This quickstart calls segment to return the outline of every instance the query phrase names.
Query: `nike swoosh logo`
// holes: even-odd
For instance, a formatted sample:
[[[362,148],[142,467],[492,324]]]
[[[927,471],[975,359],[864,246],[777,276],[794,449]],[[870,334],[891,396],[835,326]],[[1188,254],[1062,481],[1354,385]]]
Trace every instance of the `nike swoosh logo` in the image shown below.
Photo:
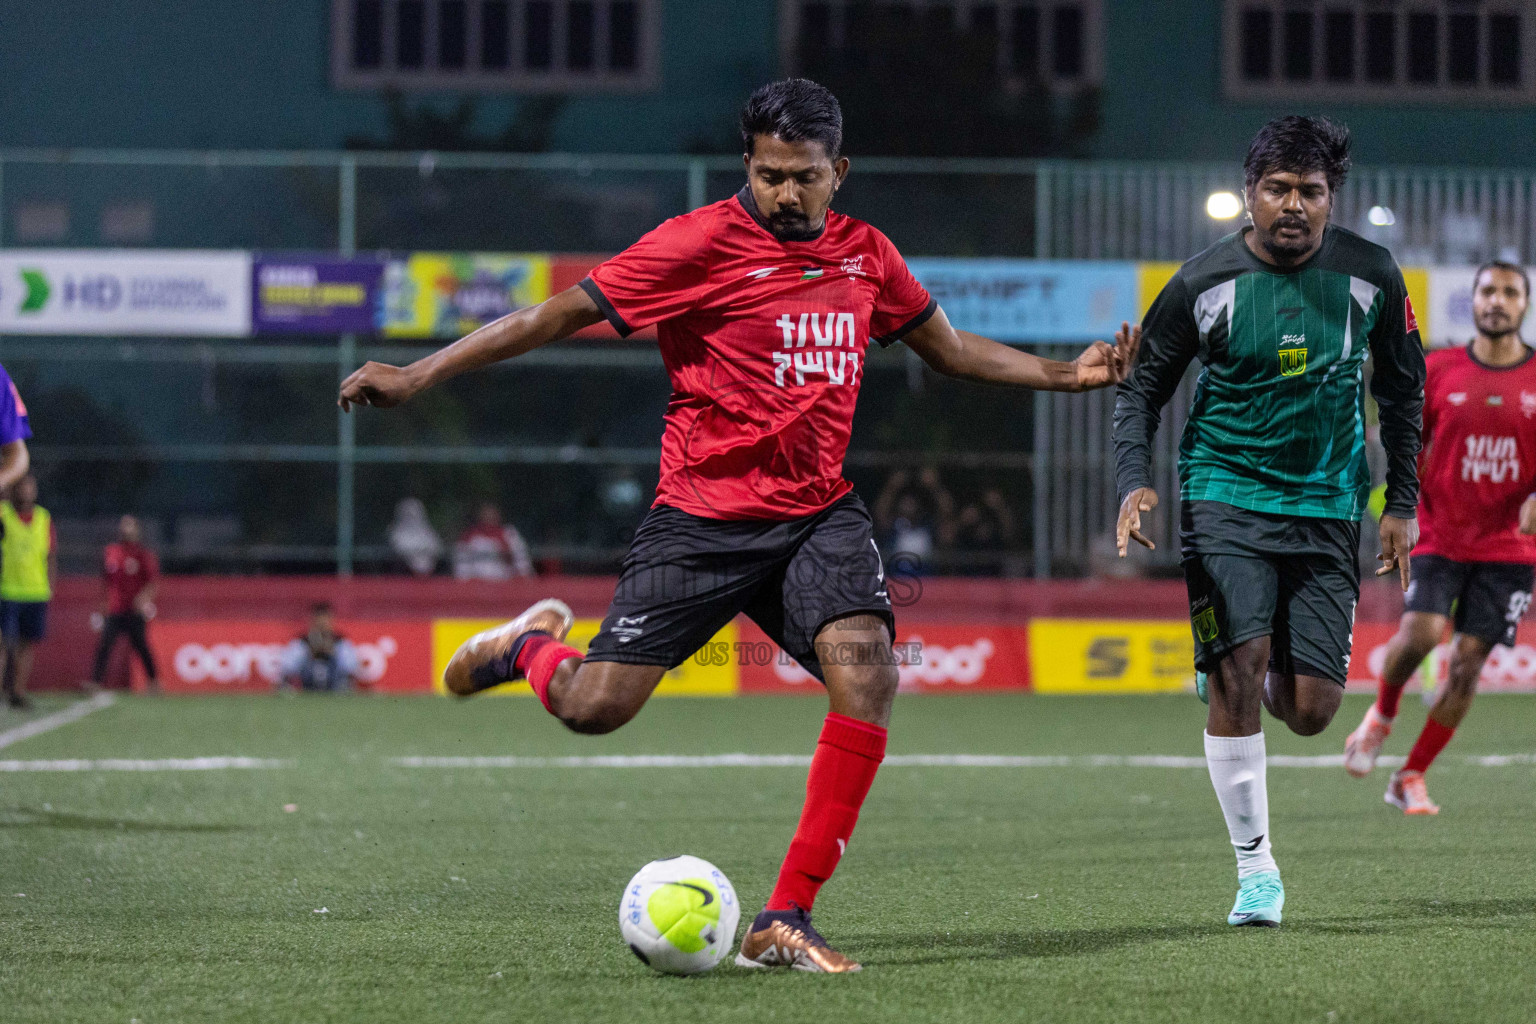
[[[700,885],[684,882],[678,882],[677,885],[699,892],[704,898],[704,902],[701,906],[707,906],[714,901],[714,894],[709,890]]]
[[[1249,843],[1243,844],[1239,844],[1237,848],[1244,852],[1255,852],[1264,840],[1265,836],[1261,835]]]

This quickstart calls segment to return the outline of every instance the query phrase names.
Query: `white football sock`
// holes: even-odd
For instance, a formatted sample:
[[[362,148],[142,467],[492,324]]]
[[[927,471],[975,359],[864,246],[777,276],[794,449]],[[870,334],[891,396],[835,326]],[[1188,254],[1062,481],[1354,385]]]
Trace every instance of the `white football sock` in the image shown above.
[[[1245,737],[1215,737],[1206,732],[1204,741],[1208,770],[1225,818],[1238,863],[1239,880],[1260,872],[1279,870],[1271,854],[1267,797],[1265,740],[1263,732]]]

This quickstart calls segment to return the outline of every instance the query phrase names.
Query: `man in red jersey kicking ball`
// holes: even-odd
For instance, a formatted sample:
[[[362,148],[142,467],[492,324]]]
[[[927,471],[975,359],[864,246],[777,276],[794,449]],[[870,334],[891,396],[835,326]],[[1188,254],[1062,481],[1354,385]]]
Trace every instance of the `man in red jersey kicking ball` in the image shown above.
[[[841,153],[842,115],[831,92],[807,80],[783,80],[754,92],[741,118],[748,184],[734,197],[669,220],[569,290],[497,321],[407,368],[368,363],[342,383],[340,405],[393,406],[457,374],[529,351],[605,319],[623,336],[654,323],[673,392],[665,418],[658,493],[625,558],[614,600],[585,657],[563,643],[572,615],[560,601],[541,601],[509,623],[468,640],[444,673],[448,689],[463,696],[524,677],[547,709],[575,732],[606,734],[636,715],[667,670],[685,661],[738,613],[745,613],[827,687],[830,706],[812,761],[802,815],[771,897],[743,938],[739,965],[847,973],[860,965],[829,947],[809,922],[814,899],[839,862],[882,758],[898,678],[892,647],[894,620],[869,514],[841,472],[868,344],[903,341],[936,370],[955,377],[1035,389],[1076,391],[1118,384],[1134,359],[1140,331],[1123,326],[1115,348],[1098,341],[1073,362],[1050,361],[953,328],[887,238],[873,227],[828,209],[850,166]]]
[[[1439,808],[1428,796],[1423,775],[1469,710],[1483,664],[1495,644],[1513,645],[1519,620],[1530,605],[1536,549],[1536,373],[1533,351],[1518,335],[1529,301],[1529,278],[1520,266],[1494,261],[1481,267],[1474,278],[1473,311],[1477,335],[1470,345],[1434,352],[1428,356],[1423,424],[1424,446],[1420,461],[1420,540],[1413,552],[1414,570],[1399,630],[1388,646],[1377,700],[1346,742],[1345,769],[1357,778],[1369,774],[1392,727],[1405,683],[1441,639],[1448,621],[1455,621],[1447,680],[1403,768],[1392,774],[1384,799],[1409,814],[1438,814]]]

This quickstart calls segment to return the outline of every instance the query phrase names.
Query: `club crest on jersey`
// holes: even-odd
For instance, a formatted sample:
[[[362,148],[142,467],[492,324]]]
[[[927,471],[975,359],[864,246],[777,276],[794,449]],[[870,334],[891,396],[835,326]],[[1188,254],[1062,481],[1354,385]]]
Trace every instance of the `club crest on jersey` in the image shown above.
[[[1296,376],[1304,373],[1307,365],[1306,337],[1302,334],[1283,334],[1281,340],[1281,346],[1278,351],[1280,371],[1282,376]]]
[[[1529,419],[1536,415],[1536,393],[1527,392],[1522,390],[1520,394],[1520,399],[1521,411],[1525,417]]]
[[[843,260],[842,267],[843,272],[850,276],[864,276],[865,272],[862,266],[864,255],[854,256]]]

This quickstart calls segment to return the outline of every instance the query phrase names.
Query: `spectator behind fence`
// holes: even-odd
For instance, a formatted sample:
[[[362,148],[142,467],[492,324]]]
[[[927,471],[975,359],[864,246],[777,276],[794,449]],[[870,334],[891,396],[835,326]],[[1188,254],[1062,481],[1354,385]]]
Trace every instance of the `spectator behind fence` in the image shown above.
[[[339,692],[351,689],[357,677],[360,662],[355,646],[335,630],[331,605],[321,602],[313,607],[309,624],[305,632],[291,641],[284,649],[281,663],[282,681],[295,689],[319,692]]]
[[[154,598],[157,590],[159,569],[157,558],[141,541],[140,523],[133,515],[125,515],[119,520],[118,540],[105,548],[103,573],[104,597],[101,610],[92,616],[92,627],[101,631],[90,683],[95,688],[102,685],[110,655],[119,636],[126,636],[143,664],[150,692],[159,692],[159,683],[155,660],[147,641],[147,624],[155,615]]]
[[[978,502],[970,502],[962,507],[955,520],[953,543],[959,549],[972,552],[995,552],[1014,548],[1016,538],[1014,517],[1001,492],[996,488],[988,488]]]
[[[927,467],[914,476],[904,469],[898,469],[891,474],[876,501],[873,516],[877,529],[884,539],[885,553],[888,557],[907,556],[919,563],[911,569],[921,571],[922,564],[930,560],[936,547],[949,547],[953,532],[953,498],[941,483],[936,469]]]
[[[424,504],[419,498],[407,497],[398,502],[394,519],[389,528],[388,539],[392,551],[415,576],[431,575],[435,571],[444,549],[443,542],[429,521]]]
[[[491,502],[480,505],[475,523],[463,532],[455,546],[453,556],[454,576],[462,580],[488,580],[497,581],[534,575],[528,546],[514,526],[504,524],[499,509]]]
[[[13,488],[11,500],[0,502],[0,632],[5,644],[0,656],[0,675],[7,704],[16,708],[28,707],[26,693],[37,643],[44,639],[48,606],[57,572],[56,533],[49,512],[37,504],[37,480],[30,474],[23,476]]]

